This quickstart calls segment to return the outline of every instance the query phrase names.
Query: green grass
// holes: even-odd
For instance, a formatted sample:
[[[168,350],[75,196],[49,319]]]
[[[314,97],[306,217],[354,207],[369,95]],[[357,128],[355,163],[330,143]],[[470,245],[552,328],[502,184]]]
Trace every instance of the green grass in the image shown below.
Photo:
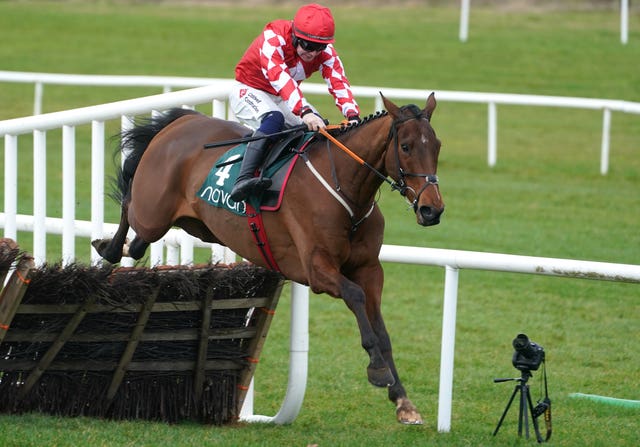
[[[0,444],[10,446],[46,445],[147,446],[177,445],[336,446],[367,445],[522,445],[536,442],[517,439],[516,408],[512,408],[496,439],[490,436],[513,389],[512,384],[493,384],[492,378],[517,376],[511,364],[511,339],[521,331],[546,348],[554,421],[553,444],[567,446],[637,444],[638,411],[568,398],[574,391],[640,400],[636,377],[640,368],[636,339],[640,310],[638,285],[464,270],[460,274],[452,426],[451,434],[438,433],[436,428],[444,270],[440,268],[387,264],[383,309],[401,376],[411,397],[426,418],[424,427],[405,427],[397,424],[385,391],[371,387],[365,378],[366,354],[361,350],[355,320],[342,302],[323,296],[311,297],[309,380],[302,412],[292,426],[240,425],[220,428],[188,424],[174,426],[143,422],[114,422],[82,418],[64,419],[36,415],[0,416]],[[640,117],[613,113],[610,173],[599,175],[599,154],[602,120],[601,112],[539,107],[498,106],[498,165],[492,169],[486,167],[486,106],[440,102],[434,116],[434,126],[443,143],[439,173],[447,209],[439,227],[421,228],[400,197],[384,187],[379,201],[387,218],[385,243],[639,264],[640,245],[638,225],[640,198]],[[353,84],[443,90],[486,91],[619,99],[640,102],[640,16],[631,14],[629,44],[620,45],[618,10],[532,12],[473,7],[468,43],[458,42],[458,7],[359,7],[334,5],[339,49]],[[0,26],[3,31],[0,59],[4,70],[76,73],[230,77],[239,55],[267,19],[290,16],[295,7],[251,8],[179,6],[98,2],[0,2]],[[288,288],[284,293],[257,372],[256,413],[275,415],[283,398],[287,379],[289,302]],[[158,93],[155,89],[67,87],[46,86],[44,104],[45,112]],[[0,83],[0,119],[31,114],[33,87]],[[88,218],[89,132],[78,128],[78,218]],[[50,188],[55,192],[48,200],[48,215],[60,215],[59,155],[51,148]],[[20,138],[20,172],[32,172],[30,138]],[[31,180],[21,183],[19,212],[31,213]],[[338,119],[337,112],[326,96],[312,99],[331,120]],[[118,211],[115,205],[107,208],[107,221],[116,222]],[[533,397],[540,397],[539,374],[534,372]],[[60,136],[53,131],[46,136],[55,148]],[[21,245],[29,247],[28,236],[21,234]],[[365,110],[372,110],[372,101],[362,101]]]

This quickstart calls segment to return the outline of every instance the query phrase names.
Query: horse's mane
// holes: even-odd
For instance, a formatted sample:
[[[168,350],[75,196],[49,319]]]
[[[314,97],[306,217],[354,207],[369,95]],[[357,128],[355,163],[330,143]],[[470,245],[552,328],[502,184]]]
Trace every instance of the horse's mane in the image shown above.
[[[352,130],[360,128],[374,120],[388,115],[387,110],[382,110],[363,118],[360,122],[351,124],[334,129],[329,132],[334,136],[342,135]],[[399,108],[403,116],[410,115],[406,118],[419,118],[423,117],[423,111],[419,107],[414,104],[409,104]]]
[[[347,125],[331,130],[330,133],[335,136],[344,134],[350,131],[361,127],[367,124],[372,121],[377,119],[388,115],[388,111],[382,110],[384,111],[378,111],[366,117],[362,118],[360,122]]]

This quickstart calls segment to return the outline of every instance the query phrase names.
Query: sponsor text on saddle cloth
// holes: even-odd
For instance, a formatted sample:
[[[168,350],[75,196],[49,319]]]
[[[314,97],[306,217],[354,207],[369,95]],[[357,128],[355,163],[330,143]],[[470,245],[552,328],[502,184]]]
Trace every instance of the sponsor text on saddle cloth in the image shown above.
[[[252,196],[247,199],[255,210],[268,211],[275,211],[279,209],[286,184],[299,153],[304,151],[315,132],[307,132],[303,135],[293,139],[275,143],[266,162],[268,164],[263,175],[272,179],[272,185],[260,194]],[[212,205],[242,216],[247,216],[247,207],[245,202],[235,202],[230,197],[232,188],[240,169],[240,161],[248,144],[244,143],[230,149],[219,158],[210,171],[197,194],[199,198]]]

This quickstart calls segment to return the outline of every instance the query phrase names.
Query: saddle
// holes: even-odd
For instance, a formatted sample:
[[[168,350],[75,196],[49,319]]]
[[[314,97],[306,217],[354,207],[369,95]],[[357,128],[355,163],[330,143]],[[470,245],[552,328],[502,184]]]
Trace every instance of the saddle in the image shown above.
[[[271,186],[262,192],[261,198],[260,209],[267,211],[275,211],[280,207],[281,195],[291,170],[286,167],[292,167],[294,159],[300,151],[299,147],[309,139],[314,134],[311,132],[298,131],[287,135],[273,144],[260,170],[263,176],[270,178],[272,182]]]

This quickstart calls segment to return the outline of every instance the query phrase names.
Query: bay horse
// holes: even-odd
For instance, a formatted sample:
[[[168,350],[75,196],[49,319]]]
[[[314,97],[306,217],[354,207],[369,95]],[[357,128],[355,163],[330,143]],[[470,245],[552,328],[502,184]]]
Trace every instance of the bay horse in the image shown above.
[[[361,336],[361,345],[369,355],[368,380],[375,386],[388,388],[388,397],[396,406],[397,421],[407,424],[422,424],[422,417],[407,395],[394,364],[390,339],[381,314],[383,275],[379,254],[383,240],[384,218],[377,204],[376,196],[383,182],[388,182],[411,203],[419,225],[426,226],[438,224],[444,208],[436,173],[441,144],[430,123],[436,105],[435,94],[431,93],[423,110],[412,104],[400,107],[381,95],[386,110],[365,118],[361,123],[332,130],[330,136],[316,135],[309,144],[304,164],[299,158],[293,166],[280,208],[277,212],[264,212],[262,217],[272,255],[281,273],[290,280],[307,285],[316,293],[324,293],[343,300],[355,316]],[[143,256],[149,244],[158,240],[174,225],[207,242],[222,244],[252,263],[269,268],[258,246],[250,235],[247,218],[208,204],[196,195],[213,165],[231,145],[205,150],[207,143],[224,141],[245,136],[249,130],[238,123],[209,117],[188,109],[173,109],[127,131],[122,134],[121,149],[131,150],[118,177],[121,218],[118,229],[113,238],[93,241],[93,245],[103,258],[112,263],[120,262],[129,226],[137,232],[126,254],[138,260]]]

